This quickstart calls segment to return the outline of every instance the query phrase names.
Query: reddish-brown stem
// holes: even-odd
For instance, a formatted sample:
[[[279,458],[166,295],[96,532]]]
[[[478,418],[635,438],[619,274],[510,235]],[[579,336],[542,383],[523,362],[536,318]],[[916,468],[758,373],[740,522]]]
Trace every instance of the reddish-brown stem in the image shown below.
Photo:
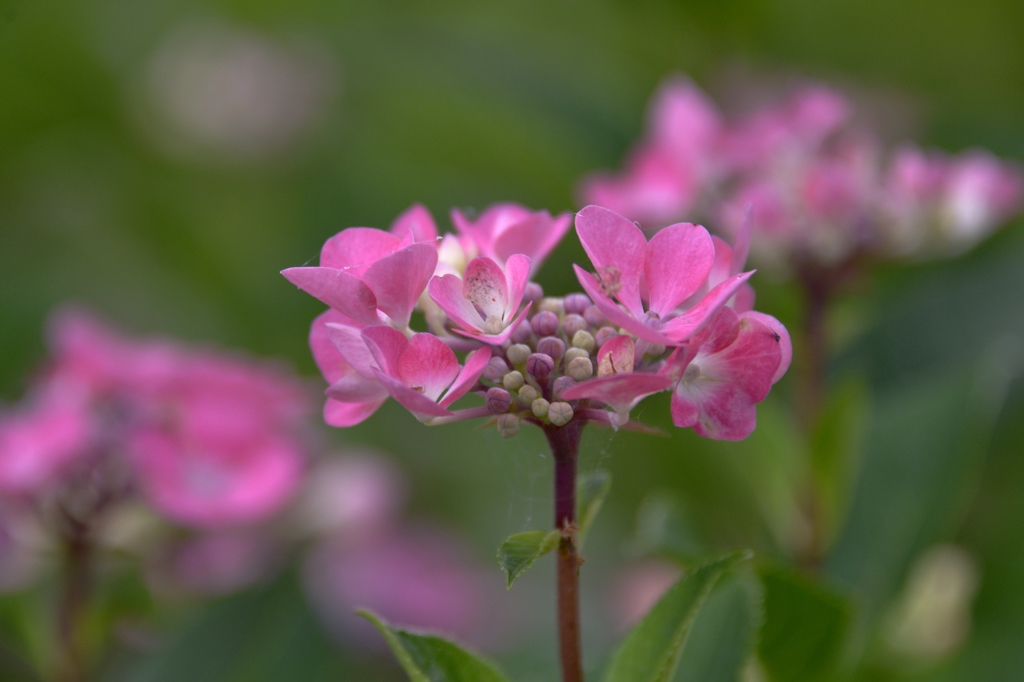
[[[92,551],[88,526],[66,512],[62,512],[62,538],[64,553],[64,566],[57,622],[61,659],[59,663],[58,679],[62,682],[80,682],[86,678],[86,660],[81,641],[82,621],[87,608],[91,577],[89,569]]]
[[[576,483],[579,445],[583,422],[574,419],[562,428],[547,424],[544,428],[555,462],[554,486],[555,528],[561,532],[557,561],[557,606],[562,682],[584,682],[582,663],[579,597],[579,568],[581,563],[576,544]]]

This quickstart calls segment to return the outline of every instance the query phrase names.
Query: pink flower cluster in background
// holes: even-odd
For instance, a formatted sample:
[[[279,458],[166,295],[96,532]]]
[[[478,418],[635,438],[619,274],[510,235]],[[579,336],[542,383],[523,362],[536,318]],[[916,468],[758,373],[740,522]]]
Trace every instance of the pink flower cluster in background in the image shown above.
[[[708,437],[733,440],[745,438],[755,427],[755,407],[787,369],[792,351],[785,328],[772,317],[752,311],[753,293],[744,270],[750,232],[740,230],[732,247],[694,224],[675,224],[648,240],[636,225],[605,207],[589,206],[575,216],[575,228],[596,272],[575,267],[584,292],[546,299],[540,286],[529,280],[569,228],[570,215],[554,216],[512,204],[492,205],[474,222],[456,210],[452,218],[458,232],[441,237],[429,213],[418,204],[401,215],[388,231],[365,228],[344,229],[324,244],[319,267],[288,268],[282,275],[332,308],[313,321],[309,344],[328,385],[324,415],[327,423],[345,428],[365,420],[391,397],[424,423],[437,424],[475,417],[492,417],[503,436],[514,436],[524,421],[547,429],[591,421],[616,427],[631,426],[629,412],[645,395],[672,390],[674,423]],[[453,410],[454,404],[470,392],[486,399],[482,407]],[[431,331],[417,331],[409,325],[417,308]],[[461,364],[456,352],[466,352]]]
[[[653,99],[644,138],[631,153],[621,174],[596,173],[581,185],[582,202],[600,204],[654,229],[682,220],[704,217],[733,234],[749,216],[754,230],[753,249],[759,261],[782,268],[801,260],[828,267],[865,253],[877,257],[922,257],[960,252],[980,241],[1020,209],[1023,185],[1020,169],[978,149],[951,156],[906,145],[888,153],[872,133],[858,129],[851,123],[851,104],[841,93],[819,86],[807,87],[735,121],[726,120],[712,101],[689,80],[678,76],[664,83]]]
[[[0,416],[0,500],[6,516],[55,509],[87,527],[114,506],[141,499],[153,512],[174,524],[200,530],[226,530],[260,522],[281,510],[292,499],[302,480],[306,463],[299,431],[309,407],[305,387],[286,370],[241,356],[190,347],[164,340],[139,341],[121,336],[81,311],[63,311],[51,320],[51,359],[22,403]]]

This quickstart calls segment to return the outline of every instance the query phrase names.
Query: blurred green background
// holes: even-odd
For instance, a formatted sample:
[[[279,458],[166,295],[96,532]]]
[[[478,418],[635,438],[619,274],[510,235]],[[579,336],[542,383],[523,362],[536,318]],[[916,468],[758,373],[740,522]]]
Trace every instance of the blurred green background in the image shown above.
[[[385,226],[415,200],[427,205],[446,230],[448,209],[511,200],[555,212],[574,209],[574,185],[586,171],[615,166],[642,130],[646,101],[664,75],[685,71],[726,104],[741,85],[808,77],[848,86],[886,132],[955,151],[980,144],[1005,157],[1024,158],[1024,6],[1019,0],[914,1],[700,0],[685,3],[560,0],[479,3],[316,0],[0,0],[0,397],[14,401],[44,354],[44,318],[60,302],[80,301],[131,332],[164,334],[285,357],[305,375],[316,375],[306,343],[307,326],[322,306],[283,281],[277,271],[315,259],[323,240],[348,225]],[[845,673],[865,680],[1024,680],[1024,384],[1015,379],[1024,344],[1024,223],[1019,220],[968,256],[954,262],[881,271],[844,302],[835,321],[838,343],[832,378],[838,410],[861,417],[836,426],[838,443],[821,470],[832,471],[836,542],[825,569],[828,582],[852,595],[854,619]],[[766,561],[782,555],[804,455],[787,407],[796,383],[790,375],[759,409],[760,430],[745,444],[714,443],[671,428],[666,400],[650,400],[637,415],[671,433],[664,439],[594,430],[585,437],[583,469],[611,469],[616,484],[589,545],[583,590],[588,666],[601,666],[614,635],[604,595],[618,568],[635,557],[637,512],[650,493],[661,493],[684,518],[676,542],[706,548],[753,547]],[[337,448],[370,444],[398,458],[410,482],[411,513],[444,522],[467,533],[484,563],[507,534],[550,523],[550,474],[540,434],[525,432],[510,442],[466,424],[427,430],[393,403],[361,427],[325,434]],[[272,586],[208,604],[170,622],[156,654],[118,654],[107,668],[110,680],[266,680],[399,679],[387,658],[371,669],[328,641],[288,573]],[[921,551],[948,540],[968,549],[982,572],[970,638],[956,653],[923,668],[892,663],[873,632]],[[550,565],[540,564],[508,597],[528,604],[540,625],[495,654],[516,680],[554,679]],[[579,243],[570,235],[538,278],[551,294],[572,291],[571,261],[584,261]],[[800,302],[789,285],[755,278],[761,308],[797,328]],[[242,45],[246,57],[211,74],[182,47],[199,44],[215,59],[227,46]],[[277,68],[268,84],[233,91],[231,74]]]

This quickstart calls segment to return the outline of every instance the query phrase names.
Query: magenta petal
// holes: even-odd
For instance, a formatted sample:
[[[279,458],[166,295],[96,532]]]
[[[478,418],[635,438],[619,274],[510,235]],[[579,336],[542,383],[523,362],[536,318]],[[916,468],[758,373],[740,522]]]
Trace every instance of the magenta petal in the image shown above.
[[[534,272],[561,240],[571,225],[571,215],[566,212],[553,219],[547,211],[535,213],[522,221],[506,229],[496,236],[493,243],[494,254],[500,261],[507,262],[514,254],[521,254],[530,257]]]
[[[326,323],[326,327],[329,338],[347,363],[357,372],[368,379],[374,379],[373,368],[377,367],[377,363],[362,336],[361,330],[344,324]]]
[[[323,412],[324,419],[327,424],[335,427],[344,428],[356,425],[364,421],[375,413],[387,398],[363,403],[345,403],[330,398],[326,401]]]
[[[428,286],[428,292],[430,297],[445,313],[449,318],[469,332],[484,330],[484,321],[472,303],[463,296],[463,280],[454,274],[447,274],[441,277],[436,276],[431,279]]]
[[[512,254],[506,262],[504,274],[508,290],[508,301],[503,316],[503,320],[508,320],[518,309],[523,297],[531,271],[531,258],[521,254]]]
[[[673,342],[665,345],[676,345],[684,342],[697,332],[720,307],[726,304],[739,288],[753,275],[752,271],[732,277],[714,288],[695,306],[681,315],[663,324],[660,330],[667,337]]]
[[[643,272],[647,246],[647,241],[640,229],[621,215],[600,206],[590,205],[578,212],[575,219],[576,230],[584,249],[605,285],[614,287],[614,295],[636,318],[643,314],[640,293],[640,278]]]
[[[789,368],[792,360],[792,345],[790,336],[785,326],[774,317],[764,313],[753,311],[743,312],[741,317],[757,320],[766,326],[779,337],[778,341],[781,353],[781,359],[772,379],[773,384],[779,381]]]
[[[328,382],[332,383],[353,371],[353,369],[331,340],[327,324],[346,324],[347,319],[332,309],[318,316],[311,325],[309,337],[309,344],[315,361],[321,373]]]
[[[345,271],[322,267],[298,267],[284,270],[281,274],[292,283],[336,310],[359,323],[370,325],[380,323],[376,310],[378,303],[373,291],[365,284]]]
[[[397,377],[399,373],[399,364],[402,353],[406,350],[409,342],[405,335],[397,330],[386,326],[377,326],[363,330],[362,337],[368,350],[371,354],[376,366],[372,367],[373,377],[377,376],[376,369],[380,370],[391,376]]]
[[[390,395],[411,412],[418,417],[425,416],[432,417],[448,416],[452,413],[438,405],[433,401],[409,387],[398,379],[390,377],[382,372],[376,371],[377,377],[387,390]]]
[[[673,397],[671,409],[673,421],[676,425],[684,428],[692,426],[698,435],[717,440],[739,441],[744,439],[752,433],[756,425],[756,410],[755,401],[739,387],[726,382],[710,382],[700,393],[696,399],[684,389],[683,384],[678,387]]]
[[[421,242],[435,242],[438,236],[438,232],[433,218],[429,211],[422,204],[416,203],[397,217],[391,226],[389,232],[400,239],[404,245]]]
[[[600,284],[595,277],[578,266],[574,265],[579,282],[594,303],[609,321],[642,339],[655,343],[668,346],[673,346],[678,344],[656,330],[646,325],[623,310],[605,295]]]
[[[646,247],[646,260],[644,268],[645,280],[650,293],[650,310],[662,316],[669,312],[700,288],[709,275],[715,259],[715,249],[710,236],[704,227],[688,223],[679,223],[668,227],[657,233]]]
[[[597,369],[599,377],[614,374],[632,373],[635,361],[635,345],[631,337],[624,335],[620,335],[607,340],[600,348],[597,355]]]
[[[377,261],[364,272],[362,279],[376,296],[377,308],[386,314],[399,326],[404,327],[408,325],[411,313],[433,274],[437,263],[437,247],[431,243],[416,243],[399,250]]]
[[[326,389],[326,395],[335,400],[347,403],[360,403],[369,402],[386,398],[387,393],[377,380],[364,377],[357,373],[353,372],[333,383]]]
[[[327,241],[322,248],[320,258],[320,266],[330,268],[345,270],[358,279],[370,265],[401,247],[401,241],[392,234],[375,228],[356,227],[343,230]]]
[[[485,319],[503,319],[509,299],[508,283],[500,266],[488,257],[479,257],[473,259],[467,266],[463,282],[462,295],[481,310]]]
[[[398,359],[397,376],[408,386],[417,392],[436,402],[444,390],[450,386],[459,373],[459,364],[453,351],[437,337],[428,333],[418,333],[412,337]]]
[[[489,335],[470,330],[454,329],[455,332],[474,340],[491,345],[498,346],[504,344],[515,331],[527,316],[532,306],[532,302],[527,304],[511,322],[504,328],[502,332],[496,335]]]
[[[484,346],[467,356],[465,365],[440,404],[441,407],[446,408],[450,406],[474,387],[487,366],[492,354],[490,347]]]
[[[599,401],[611,407],[617,412],[627,412],[637,402],[648,395],[669,389],[672,385],[672,379],[665,375],[642,373],[629,373],[591,379],[574,385],[561,392],[561,397],[567,400],[590,399]]]

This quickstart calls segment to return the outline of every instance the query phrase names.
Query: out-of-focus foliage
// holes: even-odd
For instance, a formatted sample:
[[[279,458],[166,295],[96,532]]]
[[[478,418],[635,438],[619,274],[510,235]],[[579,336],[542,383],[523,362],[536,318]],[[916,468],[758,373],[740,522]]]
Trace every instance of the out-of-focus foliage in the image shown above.
[[[664,75],[684,70],[726,104],[744,106],[741,83],[774,83],[797,73],[850,86],[885,133],[956,151],[979,144],[1003,156],[1024,158],[1024,5],[1013,0],[820,3],[812,0],[732,0],[716,3],[534,1],[511,4],[248,0],[132,2],[128,0],[1,0],[0,10],[0,384],[3,400],[14,400],[42,356],[42,322],[54,304],[78,299],[132,331],[163,333],[286,357],[305,374],[316,374],[305,342],[309,323],[322,307],[284,282],[278,270],[314,259],[324,239],[346,225],[385,225],[412,201],[423,201],[443,223],[447,208],[509,200],[557,211],[573,208],[573,185],[588,170],[616,166],[643,126],[643,107]],[[582,469],[610,469],[617,482],[589,536],[583,582],[585,655],[596,671],[616,642],[607,588],[633,543],[637,510],[646,498],[647,522],[669,508],[676,552],[692,559],[715,550],[750,546],[765,556],[783,556],[802,531],[791,523],[803,503],[796,490],[812,474],[833,485],[834,547],[824,566],[827,583],[852,595],[851,639],[835,663],[844,675],[873,680],[1005,681],[1024,669],[1023,517],[1024,392],[1017,373],[1024,340],[1024,229],[1019,221],[960,261],[883,271],[847,300],[831,321],[838,340],[832,383],[845,385],[815,446],[860,430],[860,448],[805,472],[787,404],[796,386],[785,378],[759,410],[758,432],[741,445],[710,442],[668,427],[668,439],[591,429],[584,436]],[[120,631],[105,673],[111,680],[401,679],[402,672],[384,655],[334,646],[308,606],[292,572],[271,585],[162,616],[145,638]],[[456,525],[471,536],[478,556],[491,563],[496,539],[550,522],[550,465],[541,436],[525,430],[511,442],[465,424],[426,430],[393,403],[360,427],[326,436],[337,446],[373,445],[396,455],[408,473],[413,510]],[[883,625],[923,552],[951,540],[975,557],[982,577],[966,643],[935,661],[904,661],[891,653]],[[512,680],[546,679],[554,664],[550,574],[537,569],[521,577],[508,599],[538,616],[492,649]],[[13,680],[43,650],[40,617],[52,595],[29,593],[0,598],[0,668]],[[791,287],[756,276],[760,307],[796,328],[801,304]],[[572,236],[549,258],[539,280],[552,293],[576,289],[568,264],[584,257]],[[251,68],[277,75],[239,90],[226,101],[213,95]],[[633,415],[668,426],[666,395]],[[746,605],[737,586],[716,617],[724,624]],[[141,616],[151,608],[126,584],[116,597]],[[770,581],[765,599],[770,629],[773,599]]]

